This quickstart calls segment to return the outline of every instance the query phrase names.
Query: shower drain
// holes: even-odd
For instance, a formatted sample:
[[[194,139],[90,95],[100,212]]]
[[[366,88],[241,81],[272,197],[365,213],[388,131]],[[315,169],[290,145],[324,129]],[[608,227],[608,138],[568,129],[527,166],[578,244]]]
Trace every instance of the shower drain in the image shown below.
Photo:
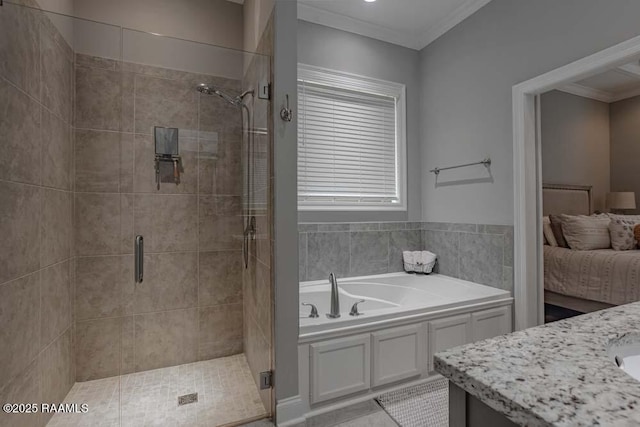
[[[198,401],[198,393],[193,393],[191,394],[184,395],[178,397],[178,406],[194,403]]]

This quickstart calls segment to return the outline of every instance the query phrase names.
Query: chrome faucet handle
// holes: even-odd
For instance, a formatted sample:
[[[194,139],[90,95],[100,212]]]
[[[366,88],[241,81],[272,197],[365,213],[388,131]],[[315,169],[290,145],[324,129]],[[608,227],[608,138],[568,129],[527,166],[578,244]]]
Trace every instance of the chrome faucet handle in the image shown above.
[[[366,302],[364,299],[362,299],[353,304],[351,310],[349,314],[351,316],[358,316],[363,314],[358,311],[358,304],[360,304]]]
[[[301,305],[305,306],[309,306],[312,308],[308,317],[311,318],[318,318],[319,316],[317,309],[317,308],[314,304],[308,303],[304,303],[304,301]]]

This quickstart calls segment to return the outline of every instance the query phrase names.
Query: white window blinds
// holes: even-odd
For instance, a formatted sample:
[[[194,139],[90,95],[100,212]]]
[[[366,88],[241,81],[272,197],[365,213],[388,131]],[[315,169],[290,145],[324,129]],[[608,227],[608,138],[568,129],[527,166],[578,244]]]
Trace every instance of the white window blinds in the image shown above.
[[[398,131],[399,116],[399,95],[378,90],[363,90],[363,84],[348,84],[356,78],[351,76],[337,84],[332,84],[321,79],[299,79],[298,86],[298,187],[299,206],[312,208],[316,207],[337,208],[371,206],[401,206],[402,164],[398,155],[403,151],[399,145],[402,133]]]

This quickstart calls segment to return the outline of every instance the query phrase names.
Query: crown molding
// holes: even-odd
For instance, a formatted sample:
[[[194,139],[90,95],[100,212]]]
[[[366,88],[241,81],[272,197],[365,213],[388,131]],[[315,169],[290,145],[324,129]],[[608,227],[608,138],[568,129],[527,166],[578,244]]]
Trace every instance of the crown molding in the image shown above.
[[[578,96],[596,100],[603,102],[609,103],[614,102],[614,97],[611,93],[604,91],[588,87],[578,84],[574,83],[570,83],[563,86],[558,89],[560,91]]]
[[[298,3],[298,19],[353,33],[383,41],[416,50],[421,50],[491,1],[492,0],[468,0],[435,25],[420,34],[410,32],[398,31],[382,26],[342,15],[302,3]]]
[[[418,38],[410,33],[400,32],[381,26],[325,10],[302,3],[298,3],[298,19],[357,34],[413,49],[420,50]]]
[[[435,25],[425,31],[420,38],[421,49],[427,46],[450,30],[470,16],[489,3],[492,0],[468,0]]]

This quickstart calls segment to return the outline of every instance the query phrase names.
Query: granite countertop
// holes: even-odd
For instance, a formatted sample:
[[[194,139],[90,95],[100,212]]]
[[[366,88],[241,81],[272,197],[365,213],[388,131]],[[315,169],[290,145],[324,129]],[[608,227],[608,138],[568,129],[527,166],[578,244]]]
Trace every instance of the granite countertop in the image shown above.
[[[640,303],[633,303],[564,320],[444,351],[435,355],[435,369],[459,387],[519,425],[534,426],[640,426],[640,383],[617,367],[608,354],[609,344],[618,341],[640,342]]]

